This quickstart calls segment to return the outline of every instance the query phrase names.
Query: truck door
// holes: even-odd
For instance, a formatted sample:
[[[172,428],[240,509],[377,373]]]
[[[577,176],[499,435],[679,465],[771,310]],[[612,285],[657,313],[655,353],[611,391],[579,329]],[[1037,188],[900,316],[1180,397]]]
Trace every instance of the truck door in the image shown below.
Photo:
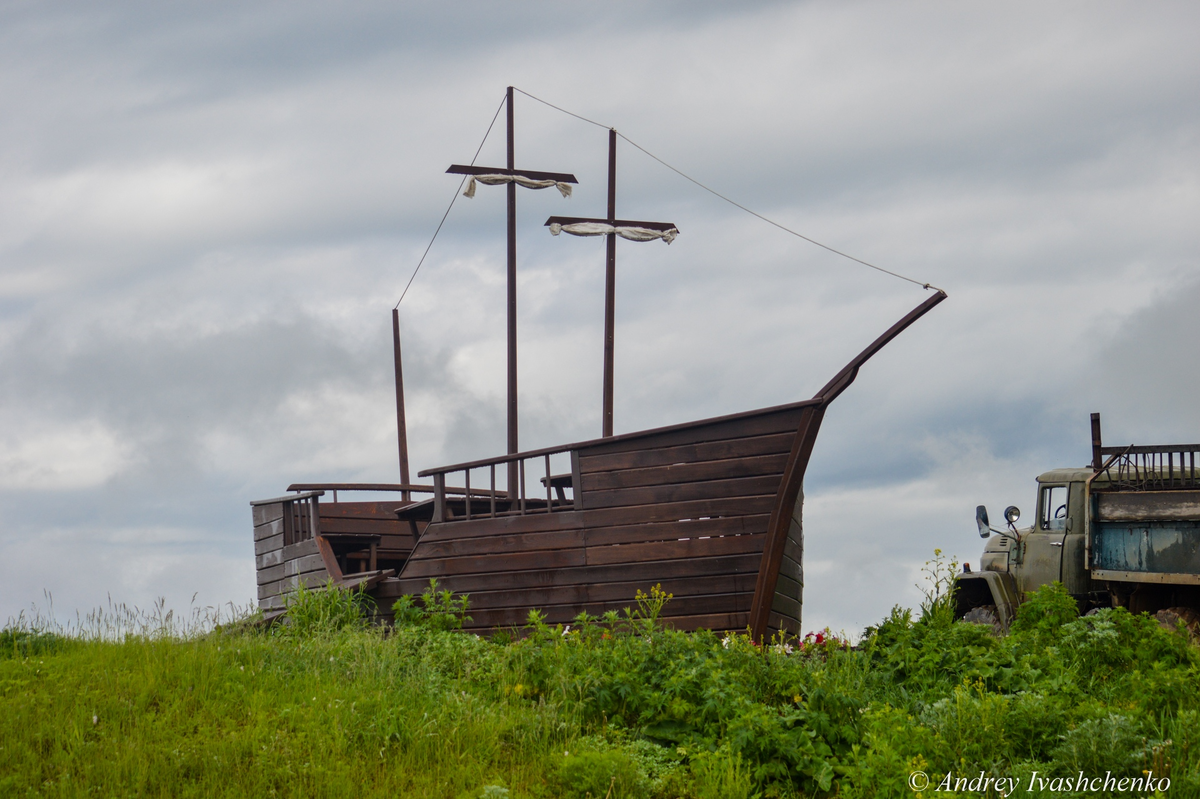
[[[1067,533],[1067,522],[1070,497],[1070,483],[1065,483],[1039,484],[1039,491],[1036,523],[1031,531],[1024,536],[1022,542],[1023,549],[1018,590],[1023,594],[1029,593],[1041,586],[1061,579],[1063,548]]]

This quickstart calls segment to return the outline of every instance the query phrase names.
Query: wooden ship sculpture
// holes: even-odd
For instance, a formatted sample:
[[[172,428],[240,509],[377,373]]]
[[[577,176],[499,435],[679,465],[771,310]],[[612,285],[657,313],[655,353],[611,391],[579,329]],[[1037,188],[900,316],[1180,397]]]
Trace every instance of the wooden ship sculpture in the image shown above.
[[[615,238],[672,240],[678,231],[673,224],[619,220],[615,214],[615,131],[610,131],[607,218],[550,217],[551,232],[607,236],[603,432],[599,439],[522,452],[517,447],[515,188],[556,186],[567,196],[574,176],[514,168],[512,87],[507,96],[507,167],[452,166],[448,172],[470,176],[471,183],[506,184],[508,215],[508,452],[501,456],[424,470],[431,484],[411,484],[407,454],[398,312],[393,312],[400,484],[300,483],[288,486],[289,495],[252,502],[259,605],[270,618],[283,612],[287,593],[300,585],[361,589],[374,599],[383,622],[398,596],[421,593],[435,577],[439,588],[469,595],[469,629],[480,632],[524,624],[534,608],[550,623],[566,623],[585,611],[593,615],[630,606],[637,591],[659,585],[674,596],[661,619],[677,629],[749,630],[758,641],[775,629],[801,634],[803,577],[802,481],[827,408],[853,381],[866,361],[947,296],[940,289],[884,332],[809,400],[620,435],[612,435]],[[340,501],[339,492],[395,492],[396,500]],[[507,485],[497,485],[497,466]]]

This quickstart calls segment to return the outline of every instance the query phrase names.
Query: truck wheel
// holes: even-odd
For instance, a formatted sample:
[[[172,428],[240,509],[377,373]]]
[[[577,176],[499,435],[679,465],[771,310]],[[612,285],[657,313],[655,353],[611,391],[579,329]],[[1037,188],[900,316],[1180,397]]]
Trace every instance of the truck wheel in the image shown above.
[[[998,636],[1002,634],[1003,630],[996,607],[995,605],[984,605],[973,608],[961,617],[964,622],[987,625],[991,627],[994,634]]]
[[[1191,608],[1183,607],[1173,607],[1156,612],[1155,617],[1163,628],[1174,631],[1180,622],[1183,622],[1190,636],[1194,640],[1200,639],[1200,614]]]

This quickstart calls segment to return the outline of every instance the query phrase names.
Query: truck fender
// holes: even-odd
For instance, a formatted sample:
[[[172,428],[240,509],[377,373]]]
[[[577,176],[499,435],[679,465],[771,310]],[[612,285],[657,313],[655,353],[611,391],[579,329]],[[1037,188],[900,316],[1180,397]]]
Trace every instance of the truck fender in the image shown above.
[[[997,617],[1004,631],[1007,631],[1015,616],[1018,603],[1015,583],[1011,575],[1004,572],[985,571],[959,574],[955,582],[956,618],[961,618],[972,609],[987,605],[995,605]]]

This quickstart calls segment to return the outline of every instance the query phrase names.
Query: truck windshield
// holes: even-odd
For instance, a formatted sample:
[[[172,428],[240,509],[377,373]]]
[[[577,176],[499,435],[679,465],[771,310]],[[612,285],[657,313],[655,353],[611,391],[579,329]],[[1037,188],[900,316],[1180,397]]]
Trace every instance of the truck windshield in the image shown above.
[[[1042,529],[1052,531],[1060,531],[1065,529],[1068,497],[1068,486],[1064,485],[1043,486],[1041,490],[1040,505],[1040,520]]]

